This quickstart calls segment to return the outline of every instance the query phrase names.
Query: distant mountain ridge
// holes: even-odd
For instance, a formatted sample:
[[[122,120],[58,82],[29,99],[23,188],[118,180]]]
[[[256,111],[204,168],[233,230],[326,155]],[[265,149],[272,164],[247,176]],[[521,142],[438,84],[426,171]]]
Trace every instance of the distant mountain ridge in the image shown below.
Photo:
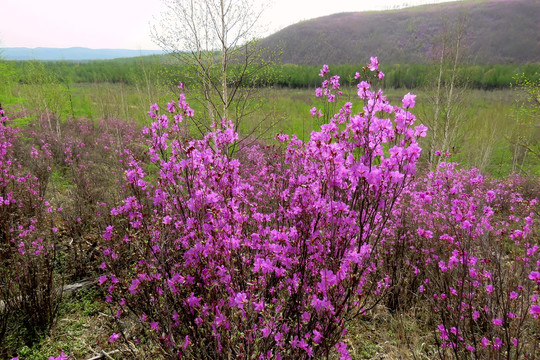
[[[540,62],[540,0],[466,0],[464,1],[426,5],[394,10],[346,13],[341,13],[305,21],[290,26],[261,40],[262,46],[273,48],[278,46],[283,50],[282,63],[318,65],[325,63],[334,64],[354,64],[366,62],[370,56],[378,56],[383,63],[427,63],[433,55],[432,47],[436,36],[442,32],[444,20],[450,21],[464,14],[467,19],[468,29],[463,48],[471,61],[480,64],[503,64]]]
[[[32,60],[51,61],[55,60],[78,61],[102,60],[160,54],[165,53],[160,50],[140,50],[118,49],[93,49],[81,47],[61,48],[53,48],[39,47],[35,48],[15,47],[9,47],[5,48],[0,48],[0,58],[7,60]]]

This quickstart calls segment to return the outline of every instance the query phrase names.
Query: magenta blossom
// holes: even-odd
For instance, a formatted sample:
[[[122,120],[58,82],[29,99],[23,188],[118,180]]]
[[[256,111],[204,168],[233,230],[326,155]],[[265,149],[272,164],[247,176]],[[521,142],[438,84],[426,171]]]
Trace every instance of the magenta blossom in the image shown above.
[[[370,65],[368,67],[370,71],[374,71],[378,70],[379,64],[378,58],[376,57],[370,57]]]
[[[405,108],[412,108],[414,107],[416,102],[415,101],[416,95],[410,94],[412,93],[408,93],[403,97],[402,101],[404,109]]]

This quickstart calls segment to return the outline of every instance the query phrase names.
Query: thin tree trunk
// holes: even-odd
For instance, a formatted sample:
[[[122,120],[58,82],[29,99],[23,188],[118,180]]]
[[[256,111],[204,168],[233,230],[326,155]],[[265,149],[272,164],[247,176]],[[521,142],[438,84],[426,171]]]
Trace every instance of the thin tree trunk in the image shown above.
[[[438,131],[438,120],[440,109],[440,101],[442,81],[443,70],[444,64],[444,60],[446,48],[446,39],[444,36],[443,40],[443,44],[440,61],[439,74],[437,84],[437,88],[435,100],[435,111],[433,121],[432,138],[430,146],[430,159],[429,159],[431,170],[434,170],[434,166],[435,145],[437,141]]]

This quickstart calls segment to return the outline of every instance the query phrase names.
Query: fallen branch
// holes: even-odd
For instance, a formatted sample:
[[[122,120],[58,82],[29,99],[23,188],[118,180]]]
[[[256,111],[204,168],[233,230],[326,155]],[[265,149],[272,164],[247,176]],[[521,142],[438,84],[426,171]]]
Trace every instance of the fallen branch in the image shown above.
[[[106,358],[111,360],[115,360],[109,355],[112,355],[120,352],[120,350],[116,349],[118,350],[114,350],[108,353],[103,350],[102,349],[101,353],[91,358],[85,360],[97,360]]]

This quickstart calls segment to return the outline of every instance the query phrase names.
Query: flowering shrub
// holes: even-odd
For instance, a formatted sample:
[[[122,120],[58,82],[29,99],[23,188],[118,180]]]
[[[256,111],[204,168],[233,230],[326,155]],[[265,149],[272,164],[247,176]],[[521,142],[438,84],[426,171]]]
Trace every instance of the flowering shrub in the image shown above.
[[[421,125],[414,127],[415,117],[407,110],[414,106],[414,95],[406,95],[401,106],[392,106],[381,91],[372,89],[372,82],[363,81],[358,84],[358,97],[363,103],[362,110],[355,114],[349,101],[305,143],[292,136],[278,135],[277,139],[285,148],[268,157],[263,156],[260,148],[246,149],[242,161],[228,157],[226,148],[239,137],[225,119],[201,140],[184,140],[181,121],[193,114],[183,94],[162,113],[157,105],[152,105],[149,115],[155,121],[144,132],[149,135],[149,154],[152,166],[158,169],[158,178],[148,177],[148,166],[132,157],[126,176],[133,193],[111,212],[124,221],[125,227],[108,227],[103,237],[110,242],[104,250],[106,270],[99,283],[108,290],[108,300],[118,304],[117,317],[131,312],[137,315],[149,334],[160,341],[163,351],[170,355],[201,359],[250,358],[298,359],[325,356],[335,349],[342,359],[349,359],[346,344],[341,341],[350,320],[363,313],[378,297],[382,297],[388,284],[378,273],[376,261],[382,234],[395,202],[414,174],[420,151],[416,138],[425,135],[426,128]],[[339,89],[339,77],[322,82],[329,102],[335,101],[334,90]],[[329,69],[325,66],[320,74],[325,77]]]
[[[535,199],[528,200],[518,193],[516,184],[510,179],[505,182],[489,181],[475,169],[467,171],[457,169],[455,163],[441,163],[436,171],[429,174],[408,189],[395,209],[397,215],[389,233],[388,252],[394,254],[393,261],[399,260],[401,272],[399,277],[394,273],[393,279],[402,279],[397,285],[408,290],[410,299],[428,300],[438,322],[436,329],[441,358],[452,356],[459,359],[478,358],[499,358],[514,359],[533,356],[537,345],[534,334],[538,332],[540,269],[540,255],[534,223],[534,214],[539,202]]]
[[[43,199],[46,188],[35,175],[27,172],[22,163],[16,156],[20,139],[18,130],[7,126],[9,120],[0,108],[0,262],[0,342],[5,334],[8,318],[15,313],[22,315],[20,321],[31,337],[51,326],[55,316],[60,296],[55,290],[55,278],[53,272],[55,253],[55,235],[50,227],[44,210],[49,204]],[[47,164],[50,159],[50,154],[46,146],[39,148],[32,148],[31,157],[33,161],[42,163],[45,170],[50,168]]]
[[[110,210],[125,194],[123,188],[123,176],[127,165],[126,158],[128,153],[141,156],[142,152],[141,145],[142,141],[139,128],[132,122],[113,119],[96,121],[84,118],[75,120],[71,119],[60,124],[58,130],[50,128],[44,120],[21,130],[24,136],[48,147],[52,157],[53,168],[62,180],[62,199],[55,202],[63,209],[58,215],[56,226],[62,234],[69,238],[68,256],[67,265],[71,268],[64,270],[69,271],[71,279],[80,279],[93,274],[97,267],[96,261],[101,243],[101,235],[111,221]]]

